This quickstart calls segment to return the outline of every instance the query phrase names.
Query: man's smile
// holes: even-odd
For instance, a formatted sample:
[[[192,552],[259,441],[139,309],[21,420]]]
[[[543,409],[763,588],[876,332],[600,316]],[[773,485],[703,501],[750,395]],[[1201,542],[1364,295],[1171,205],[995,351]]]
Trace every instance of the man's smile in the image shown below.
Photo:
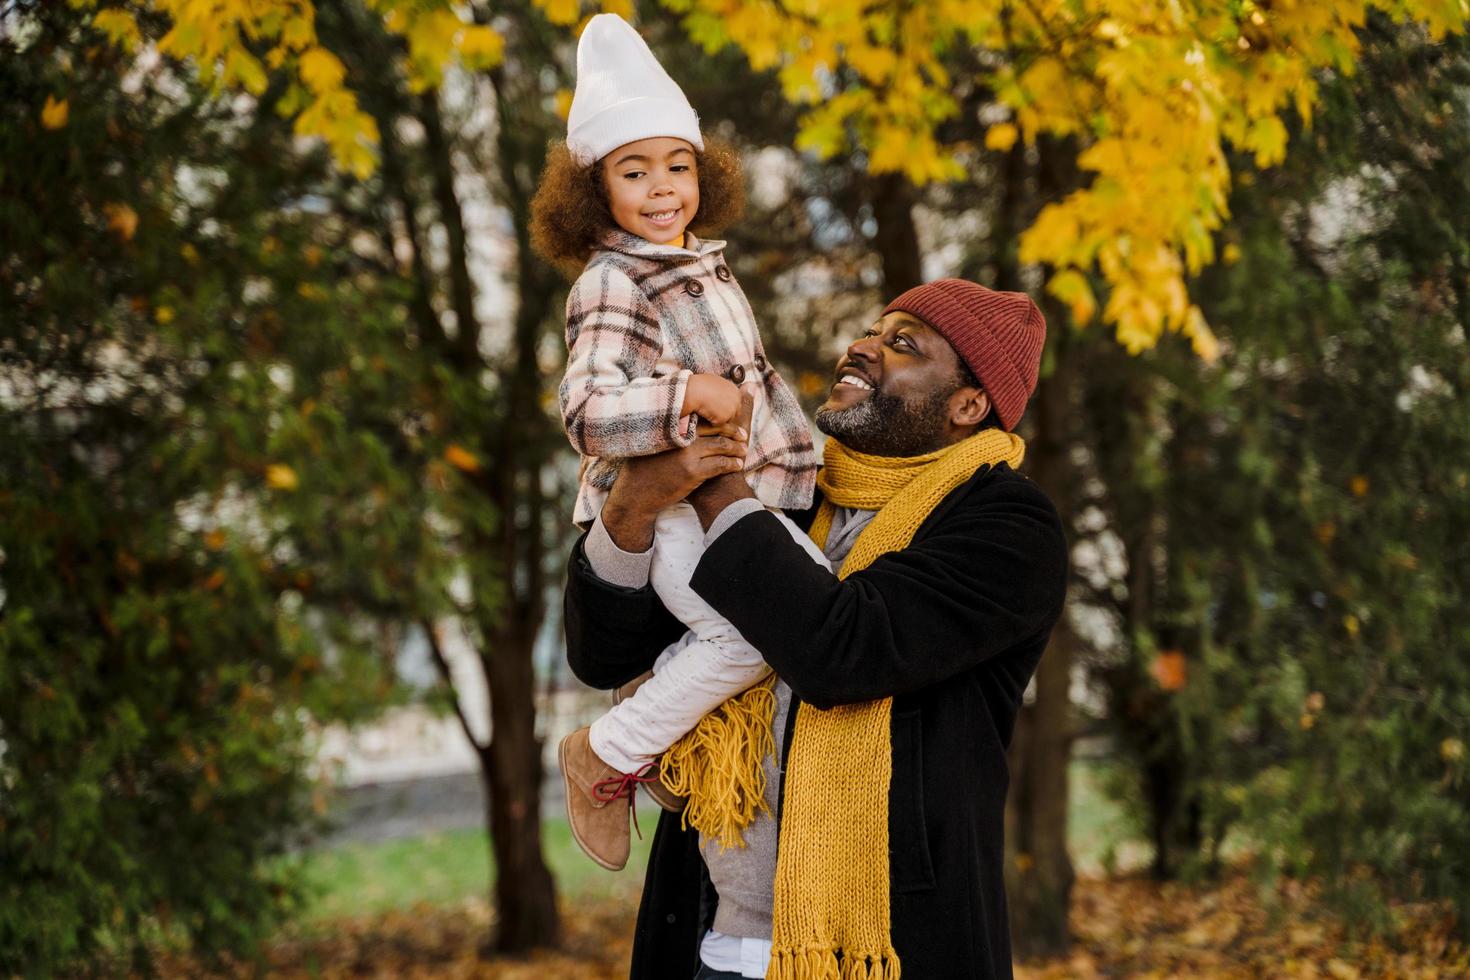
[[[855,392],[867,393],[876,391],[877,387],[873,380],[860,368],[851,362],[839,369],[837,378],[833,385],[830,393],[832,397]]]

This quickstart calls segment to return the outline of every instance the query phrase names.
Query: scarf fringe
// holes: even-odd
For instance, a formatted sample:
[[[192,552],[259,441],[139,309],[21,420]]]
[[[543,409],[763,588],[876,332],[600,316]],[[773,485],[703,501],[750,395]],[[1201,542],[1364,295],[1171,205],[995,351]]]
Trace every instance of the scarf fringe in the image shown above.
[[[768,980],[901,980],[901,968],[896,950],[890,947],[882,954],[843,954],[840,960],[834,946],[792,949],[773,949],[766,976]]]
[[[760,811],[770,812],[764,798],[766,781],[763,760],[774,753],[772,722],[775,707],[774,674],[705,715],[698,724],[663,755],[660,765],[660,780],[672,793],[689,798],[683,814],[683,827],[695,827],[706,839],[718,841],[722,850],[745,846],[742,833]]]

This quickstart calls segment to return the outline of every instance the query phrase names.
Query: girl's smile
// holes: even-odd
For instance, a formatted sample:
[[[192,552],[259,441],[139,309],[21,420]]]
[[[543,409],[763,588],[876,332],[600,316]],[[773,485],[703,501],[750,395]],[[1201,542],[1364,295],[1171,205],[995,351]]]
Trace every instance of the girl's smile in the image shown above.
[[[611,214],[616,224],[630,233],[655,243],[683,245],[685,230],[693,220],[699,205],[699,188],[696,157],[691,143],[674,137],[653,137],[622,145],[603,158],[602,165]]]

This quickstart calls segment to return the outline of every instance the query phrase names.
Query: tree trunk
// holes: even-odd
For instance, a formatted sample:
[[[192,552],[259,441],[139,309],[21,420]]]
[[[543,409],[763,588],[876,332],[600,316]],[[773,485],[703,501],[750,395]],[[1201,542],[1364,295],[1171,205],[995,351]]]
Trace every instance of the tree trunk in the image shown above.
[[[537,736],[533,648],[546,614],[547,532],[541,477],[547,454],[536,345],[556,291],[551,271],[535,263],[526,248],[529,190],[513,187],[502,202],[513,211],[519,246],[518,300],[511,353],[496,369],[505,403],[478,420],[491,461],[470,478],[497,516],[493,527],[473,525],[468,529],[468,564],[479,645],[478,655],[489,693],[489,742],[475,745],[485,794],[485,816],[494,860],[490,890],[499,921],[490,949],[513,954],[556,944],[560,934],[554,882],[544,860],[540,837],[541,741]],[[382,133],[384,187],[400,209],[412,249],[410,270],[415,291],[409,306],[421,337],[436,346],[445,367],[477,387],[488,365],[479,348],[480,335],[463,210],[455,184],[455,133],[444,124],[436,91],[410,96],[397,76],[359,64],[359,70],[368,78],[366,103]],[[376,22],[357,6],[339,2],[325,6],[332,27],[353,33],[343,53],[390,60],[395,41],[371,28]],[[445,232],[445,283],[438,283],[426,260],[427,229],[418,221],[425,191]],[[412,112],[425,129],[421,159],[395,138],[398,116]],[[430,646],[470,742],[476,741],[443,652],[435,640]],[[454,337],[446,336],[433,309],[433,297],[443,294],[457,321]],[[497,164],[512,169],[521,162],[502,154]],[[544,149],[545,136],[522,135]],[[458,418],[459,425],[474,425],[477,420]]]
[[[903,174],[885,174],[868,180],[869,198],[877,226],[875,245],[882,260],[885,302],[922,282],[922,258],[913,217],[914,195],[913,187]]]
[[[493,731],[482,772],[486,791],[487,817],[495,869],[492,892],[498,920],[492,947],[497,953],[520,953],[539,947],[554,946],[560,940],[555,885],[542,853],[540,791],[543,775],[542,744],[535,732],[534,670],[530,653],[536,634],[503,627],[495,633],[495,645],[483,659],[488,677]]]
[[[506,598],[492,609],[481,602],[477,619],[483,647],[479,653],[489,692],[491,738],[481,754],[489,830],[495,866],[492,889],[498,924],[492,946],[497,953],[516,953],[557,943],[560,934],[554,883],[543,857],[540,834],[541,745],[535,730],[533,647],[545,613],[544,538],[540,492],[541,455],[535,443],[534,404],[539,385],[534,346],[546,298],[529,292],[522,276],[511,364],[501,373],[509,404],[499,426],[494,466],[481,471],[478,482],[495,505],[499,520],[493,532],[480,531],[471,536],[480,555],[496,555],[494,583]],[[475,312],[462,213],[454,183],[452,148],[443,127],[434,93],[428,93],[419,101],[434,196],[447,232],[447,256],[451,301],[459,323],[454,345],[456,370],[476,378],[485,366],[479,348],[480,326]],[[476,588],[476,596],[491,595],[491,588]]]
[[[1064,615],[1057,624],[1035,675],[1035,700],[1021,710],[1009,756],[1012,779],[1007,811],[1007,881],[1014,954],[1026,958],[1064,954],[1070,942],[1068,915],[1074,873],[1067,846],[1067,835],[1072,717],[1069,688],[1076,638]],[[1074,374],[1066,359],[1067,339],[1054,327],[1055,370],[1041,385],[1033,406],[1038,430],[1028,449],[1029,471],[1064,516],[1069,514],[1073,482],[1069,440]]]
[[[1068,781],[1071,713],[1068,692],[1074,638],[1065,621],[1059,622],[1036,673],[1036,700],[1021,711],[1010,753],[1012,783],[1007,814],[1007,888],[1014,955],[1025,958],[1056,956],[1065,953],[1070,942],[1068,915],[1074,873],[1067,847]]]

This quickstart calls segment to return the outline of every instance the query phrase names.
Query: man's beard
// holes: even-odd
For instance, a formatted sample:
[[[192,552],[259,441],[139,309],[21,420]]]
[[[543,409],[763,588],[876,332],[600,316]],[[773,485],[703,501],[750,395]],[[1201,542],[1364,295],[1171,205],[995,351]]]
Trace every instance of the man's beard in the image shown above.
[[[815,418],[818,429],[855,451],[886,457],[909,457],[931,452],[943,446],[947,429],[947,409],[951,391],[933,391],[913,402],[875,390],[864,401],[845,409],[820,409]]]

